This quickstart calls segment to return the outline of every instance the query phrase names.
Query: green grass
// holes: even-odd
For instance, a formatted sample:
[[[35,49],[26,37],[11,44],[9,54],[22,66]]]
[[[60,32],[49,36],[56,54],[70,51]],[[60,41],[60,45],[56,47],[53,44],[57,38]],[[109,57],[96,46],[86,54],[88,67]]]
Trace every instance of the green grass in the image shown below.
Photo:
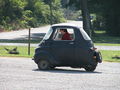
[[[15,48],[15,46],[0,46],[0,56],[3,57],[7,57],[5,56],[10,57],[25,57],[29,58],[27,57],[32,58],[34,54],[35,47],[31,47],[31,53],[32,54],[28,55],[28,48],[25,46],[20,46],[18,47],[18,51],[21,53],[17,55],[12,54],[8,54],[8,52],[4,49],[5,47],[11,49]],[[105,50],[101,50],[101,51],[103,58],[104,61],[115,62],[120,62],[120,59],[114,59],[111,57],[117,56],[115,55],[120,56],[120,51],[114,51],[108,50],[110,51]]]
[[[103,45],[108,45],[109,46],[116,45],[120,46],[120,37],[111,36],[107,35],[105,31],[95,31],[95,34],[93,38],[92,36],[92,38],[95,44],[96,43],[98,45],[102,45],[103,42]]]
[[[8,56],[13,57],[31,57],[29,58],[33,57],[34,53],[34,51],[35,47],[31,47],[30,51],[31,49],[31,53],[32,54],[28,55],[28,48],[25,46],[21,46],[17,47],[17,51],[18,50],[20,54],[15,54],[17,55],[13,54],[8,54],[8,53],[4,48],[12,49],[16,47],[17,46],[0,46],[0,56],[4,57],[5,56],[6,56],[10,57]]]
[[[107,43],[94,43],[95,45],[104,46],[120,46],[120,44]]]
[[[115,62],[120,62],[120,59],[114,59],[111,57],[119,56],[120,58],[120,51],[114,51],[108,50],[110,51],[105,50],[101,50],[101,55],[102,53],[103,59],[104,61]]]

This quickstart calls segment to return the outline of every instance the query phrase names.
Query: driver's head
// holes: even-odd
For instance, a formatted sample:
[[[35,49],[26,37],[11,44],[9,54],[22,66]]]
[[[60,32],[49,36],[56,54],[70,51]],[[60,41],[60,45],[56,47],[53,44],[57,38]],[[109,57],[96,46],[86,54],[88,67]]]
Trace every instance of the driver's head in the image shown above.
[[[67,33],[67,29],[60,29],[61,34],[63,34]]]

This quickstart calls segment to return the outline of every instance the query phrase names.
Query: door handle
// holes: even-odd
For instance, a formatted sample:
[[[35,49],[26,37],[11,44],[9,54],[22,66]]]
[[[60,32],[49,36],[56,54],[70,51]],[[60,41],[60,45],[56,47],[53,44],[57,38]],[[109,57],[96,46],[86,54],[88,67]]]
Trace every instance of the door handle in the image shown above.
[[[70,42],[69,44],[74,44],[74,42]]]

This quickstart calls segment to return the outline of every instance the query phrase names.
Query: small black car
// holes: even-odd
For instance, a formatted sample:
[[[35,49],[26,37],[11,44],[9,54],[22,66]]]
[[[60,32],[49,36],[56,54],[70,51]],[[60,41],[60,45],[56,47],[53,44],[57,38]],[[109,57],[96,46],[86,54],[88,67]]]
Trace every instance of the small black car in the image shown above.
[[[94,46],[92,41],[85,31],[77,25],[69,24],[61,23],[63,24],[56,24],[52,25],[50,29],[43,39],[40,43],[38,47],[38,48],[35,49],[35,54],[33,59],[38,66],[39,69],[41,70],[45,70],[57,67],[58,66],[69,66],[75,68],[83,68],[87,71],[94,71],[96,68],[97,64],[102,62],[102,57],[99,51]],[[69,33],[71,39],[69,40],[63,40],[61,39],[63,35],[60,32],[61,29],[63,29],[67,30],[67,33]]]

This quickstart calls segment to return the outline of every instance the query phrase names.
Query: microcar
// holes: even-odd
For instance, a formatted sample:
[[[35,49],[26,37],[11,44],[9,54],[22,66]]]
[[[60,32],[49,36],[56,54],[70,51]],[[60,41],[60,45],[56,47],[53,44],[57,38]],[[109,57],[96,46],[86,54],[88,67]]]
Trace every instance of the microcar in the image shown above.
[[[69,24],[63,23],[61,24],[55,24],[51,26],[49,30],[46,34],[43,39],[40,43],[38,47],[35,49],[35,53],[33,59],[36,64],[37,64],[39,69],[42,70],[46,70],[56,68],[54,67],[66,66],[74,68],[83,68],[87,71],[94,71],[96,68],[97,64],[102,62],[102,57],[99,51],[95,48],[93,43],[91,39],[83,29],[83,28],[80,27],[76,25],[72,24]],[[72,40],[62,40],[60,39],[62,36],[60,32],[60,29],[66,29],[70,35],[71,39]]]

